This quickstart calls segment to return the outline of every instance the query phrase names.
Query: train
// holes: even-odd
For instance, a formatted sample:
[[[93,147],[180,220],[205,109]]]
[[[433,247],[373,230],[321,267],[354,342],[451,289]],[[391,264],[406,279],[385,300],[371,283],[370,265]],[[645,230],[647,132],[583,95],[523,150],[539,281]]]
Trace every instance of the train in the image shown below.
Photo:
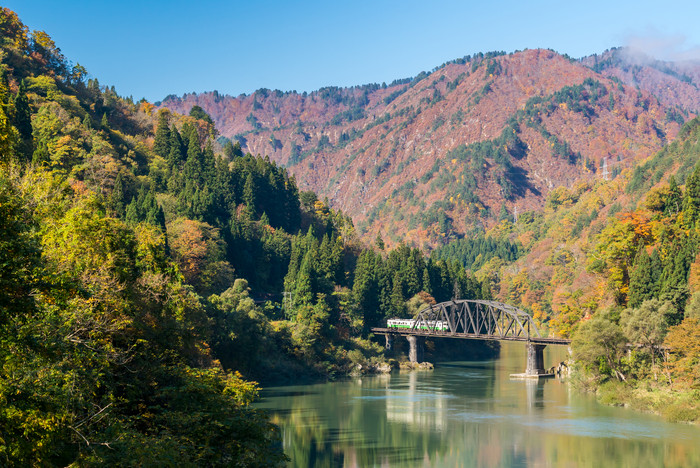
[[[415,327],[415,329],[424,330],[432,330],[449,331],[449,326],[448,322],[442,321],[420,321]],[[387,328],[394,328],[413,329],[416,321],[412,319],[389,319],[387,322]]]

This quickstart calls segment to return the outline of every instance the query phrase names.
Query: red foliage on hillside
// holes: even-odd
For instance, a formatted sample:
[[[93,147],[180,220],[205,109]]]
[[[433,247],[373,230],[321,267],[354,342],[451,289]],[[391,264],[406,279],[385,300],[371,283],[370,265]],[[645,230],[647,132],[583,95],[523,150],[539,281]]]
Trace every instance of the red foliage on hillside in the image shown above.
[[[240,141],[252,154],[264,154],[291,169],[302,189],[311,189],[328,198],[333,206],[351,215],[370,240],[379,232],[391,243],[402,239],[419,245],[439,243],[475,225],[494,225],[503,204],[509,212],[542,208],[550,189],[601,176],[604,159],[610,176],[653,154],[677,134],[681,122],[700,109],[700,66],[689,64],[643,63],[617,50],[576,62],[549,50],[529,50],[508,55],[482,54],[439,67],[431,73],[390,85],[368,85],[351,88],[326,88],[307,94],[260,90],[249,96],[222,96],[216,92],[170,97],[161,105],[185,114],[195,104],[209,112],[222,135]],[[466,145],[493,140],[508,161],[483,148],[459,157],[452,151]],[[505,129],[513,129],[514,141],[499,140]]]

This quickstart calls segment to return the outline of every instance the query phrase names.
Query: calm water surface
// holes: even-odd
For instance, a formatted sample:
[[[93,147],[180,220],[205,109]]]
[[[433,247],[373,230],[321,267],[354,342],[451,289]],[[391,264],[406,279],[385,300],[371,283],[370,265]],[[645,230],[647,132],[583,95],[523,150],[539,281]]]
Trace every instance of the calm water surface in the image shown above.
[[[554,379],[535,381],[510,380],[509,374],[525,371],[525,348],[523,344],[503,343],[499,360],[439,363],[433,372],[404,372],[331,383],[266,388],[258,407],[268,409],[274,422],[281,427],[285,453],[291,458],[290,467],[633,467],[700,467],[700,427],[665,423],[660,417],[600,405],[591,397],[572,390],[564,383]],[[564,347],[549,346],[545,351],[545,365],[550,366],[565,359]]]

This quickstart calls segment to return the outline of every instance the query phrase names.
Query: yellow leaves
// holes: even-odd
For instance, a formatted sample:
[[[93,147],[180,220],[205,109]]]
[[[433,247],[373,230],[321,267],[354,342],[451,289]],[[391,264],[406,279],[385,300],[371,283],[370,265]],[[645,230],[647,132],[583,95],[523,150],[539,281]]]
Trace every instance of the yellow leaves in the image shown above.
[[[652,241],[652,233],[654,226],[645,213],[637,211],[621,214],[611,220],[598,237],[598,242],[589,258],[591,266],[605,272],[610,286],[618,299],[627,295],[629,291],[628,271],[632,264],[640,242],[648,243]]]
[[[569,206],[575,202],[578,198],[575,194],[571,192],[564,186],[560,186],[550,191],[547,198],[546,206],[553,209],[556,209],[561,206]]]
[[[152,103],[143,101],[145,102],[140,103],[139,107],[139,111],[144,113],[150,116],[153,112],[155,108],[155,107]]]
[[[49,152],[55,164],[60,164],[62,160],[71,156],[74,155],[77,149],[73,138],[69,135],[63,135],[49,145]]]
[[[35,44],[39,46],[48,51],[53,51],[56,47],[55,43],[47,33],[43,31],[38,30],[32,32],[32,37]]]
[[[525,295],[529,288],[530,283],[527,270],[523,269],[516,275],[512,278],[509,290],[509,301],[516,303],[522,302],[522,299]]]
[[[166,262],[165,249],[166,242],[164,233],[162,233],[160,229],[153,225],[145,223],[140,223],[135,230],[137,244],[137,248],[136,252],[139,265],[143,268],[153,271],[161,270]]]
[[[648,216],[636,210],[635,212],[623,213],[619,215],[620,221],[629,224],[637,237],[646,240],[650,240],[651,230],[651,225]]]
[[[326,217],[330,214],[330,210],[329,209],[325,204],[325,203],[317,199],[314,203],[314,210],[317,215],[321,217]]]
[[[205,260],[207,249],[207,244],[202,232],[201,223],[193,220],[185,219],[179,219],[168,225],[168,229],[171,234],[171,246],[179,265],[185,276],[187,278],[199,273]]]
[[[645,200],[644,204],[646,208],[653,212],[661,212],[665,209],[666,201],[670,195],[670,188],[667,186],[662,186],[664,187],[653,188],[649,191]]]
[[[690,266],[688,281],[688,286],[691,291],[696,291],[700,290],[700,254],[698,254]]]
[[[664,344],[671,348],[669,363],[669,367],[674,378],[674,384],[689,387],[697,386],[700,382],[700,350],[700,321],[692,318],[686,318],[681,324],[669,328]]]
[[[533,317],[537,323],[542,323],[548,319],[546,309],[538,302],[534,302],[531,306],[533,313]]]
[[[236,371],[232,374],[227,374],[225,382],[224,395],[232,396],[239,405],[247,406],[255,400],[258,396],[260,389],[257,382],[244,380],[239,372]]]
[[[451,160],[452,164],[456,164],[457,163],[457,159],[455,158]]]
[[[55,81],[50,77],[45,75],[41,75],[34,78],[30,77],[26,79],[28,88],[28,91],[36,93],[46,97],[50,100],[54,101],[58,99],[61,95],[60,91],[59,91]]]

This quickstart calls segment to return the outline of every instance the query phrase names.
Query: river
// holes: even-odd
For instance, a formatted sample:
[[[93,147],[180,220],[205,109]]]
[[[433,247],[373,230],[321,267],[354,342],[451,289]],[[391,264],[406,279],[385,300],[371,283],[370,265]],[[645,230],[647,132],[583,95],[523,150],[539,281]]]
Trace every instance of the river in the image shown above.
[[[294,467],[650,467],[700,467],[700,427],[666,423],[658,416],[598,404],[592,396],[579,393],[557,379],[534,381],[512,380],[510,374],[525,371],[525,344],[503,343],[499,359],[438,363],[433,371],[400,372],[328,383],[266,388],[256,407],[267,409],[282,432],[285,453],[291,458],[289,466]],[[565,359],[565,347],[549,346],[545,350],[545,365],[550,366]]]

